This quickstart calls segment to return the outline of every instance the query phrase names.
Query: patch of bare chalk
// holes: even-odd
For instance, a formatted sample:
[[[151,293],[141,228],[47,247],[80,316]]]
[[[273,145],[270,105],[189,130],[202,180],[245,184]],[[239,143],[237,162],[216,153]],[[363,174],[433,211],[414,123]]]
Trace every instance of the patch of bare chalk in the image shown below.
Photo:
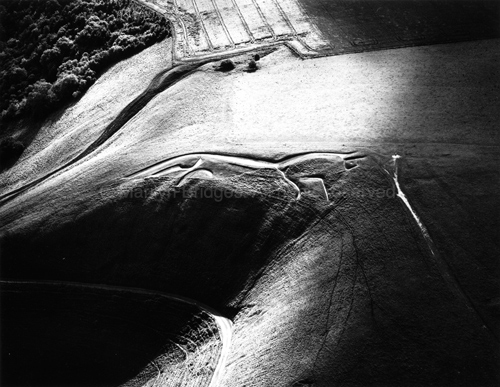
[[[397,191],[397,195],[402,201],[405,205],[408,210],[411,214],[419,227],[432,255],[435,256],[436,252],[434,244],[425,225],[423,223],[420,218],[410,204],[407,197],[402,190],[399,182],[398,175],[398,160],[402,157],[399,155],[393,155],[392,158],[394,165],[394,176],[392,177]]]

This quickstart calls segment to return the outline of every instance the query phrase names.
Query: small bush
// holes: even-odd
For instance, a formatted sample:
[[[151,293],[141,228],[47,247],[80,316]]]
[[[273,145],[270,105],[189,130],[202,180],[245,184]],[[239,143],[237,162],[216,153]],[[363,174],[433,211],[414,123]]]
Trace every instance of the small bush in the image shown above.
[[[254,60],[250,60],[248,63],[248,70],[249,72],[253,72],[257,70],[258,69],[257,64]]]
[[[232,70],[236,67],[235,66],[232,60],[228,59],[221,61],[219,68],[220,71],[227,72]]]

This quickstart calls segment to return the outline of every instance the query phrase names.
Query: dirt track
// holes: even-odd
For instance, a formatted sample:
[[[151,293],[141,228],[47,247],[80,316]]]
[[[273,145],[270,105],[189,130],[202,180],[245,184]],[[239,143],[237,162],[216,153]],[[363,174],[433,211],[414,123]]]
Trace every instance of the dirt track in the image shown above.
[[[198,64],[188,64],[174,67],[173,69],[166,69],[155,76],[148,87],[122,110],[118,115],[104,130],[97,139],[90,144],[84,151],[68,162],[45,175],[34,180],[16,189],[6,193],[0,196],[0,205],[7,202],[22,193],[46,180],[78,162],[93,152],[112,136],[135,115],[155,96],[191,73],[204,63]]]

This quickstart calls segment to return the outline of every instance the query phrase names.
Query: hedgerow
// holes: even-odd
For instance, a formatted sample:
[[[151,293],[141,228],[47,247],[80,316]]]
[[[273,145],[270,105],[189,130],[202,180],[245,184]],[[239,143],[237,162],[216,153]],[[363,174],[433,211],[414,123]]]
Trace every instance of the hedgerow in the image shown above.
[[[28,117],[43,118],[56,109],[80,97],[96,80],[99,75],[109,66],[157,42],[170,35],[170,27],[166,20],[152,11],[140,6],[129,0],[3,0],[0,4],[0,120],[8,120]]]

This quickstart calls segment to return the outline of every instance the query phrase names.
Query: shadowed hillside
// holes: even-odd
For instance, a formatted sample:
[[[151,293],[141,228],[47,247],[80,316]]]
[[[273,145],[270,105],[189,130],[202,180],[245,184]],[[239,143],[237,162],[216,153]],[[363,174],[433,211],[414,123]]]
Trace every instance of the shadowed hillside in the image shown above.
[[[254,171],[234,166],[211,167],[214,177],[207,179],[194,176],[180,181],[167,176],[128,179],[103,191],[106,201],[91,210],[80,211],[63,222],[54,223],[44,216],[31,223],[29,228],[11,229],[2,237],[2,274],[4,279],[59,280],[139,287],[183,295],[210,305],[236,319],[231,354],[241,369],[228,385],[241,386],[258,378],[261,384],[287,386],[299,381],[311,381],[315,386],[379,384],[469,386],[474,383],[486,386],[495,386],[498,348],[492,328],[449,283],[441,270],[441,257],[433,255],[418,225],[397,196],[391,177],[393,167],[390,161],[361,153],[345,159],[313,159],[288,166],[286,172],[290,179],[307,182],[310,176],[323,180],[328,196],[302,185],[300,198],[277,171],[263,169]],[[263,361],[287,357],[287,362]],[[28,229],[38,229],[36,236]]]
[[[0,375],[3,386],[111,386],[116,385],[141,386],[146,383],[188,378],[194,381],[200,386],[208,386],[220,352],[220,341],[215,322],[207,313],[194,304],[162,294],[134,289],[126,289],[70,283],[30,282],[0,282],[2,294],[1,365]]]

